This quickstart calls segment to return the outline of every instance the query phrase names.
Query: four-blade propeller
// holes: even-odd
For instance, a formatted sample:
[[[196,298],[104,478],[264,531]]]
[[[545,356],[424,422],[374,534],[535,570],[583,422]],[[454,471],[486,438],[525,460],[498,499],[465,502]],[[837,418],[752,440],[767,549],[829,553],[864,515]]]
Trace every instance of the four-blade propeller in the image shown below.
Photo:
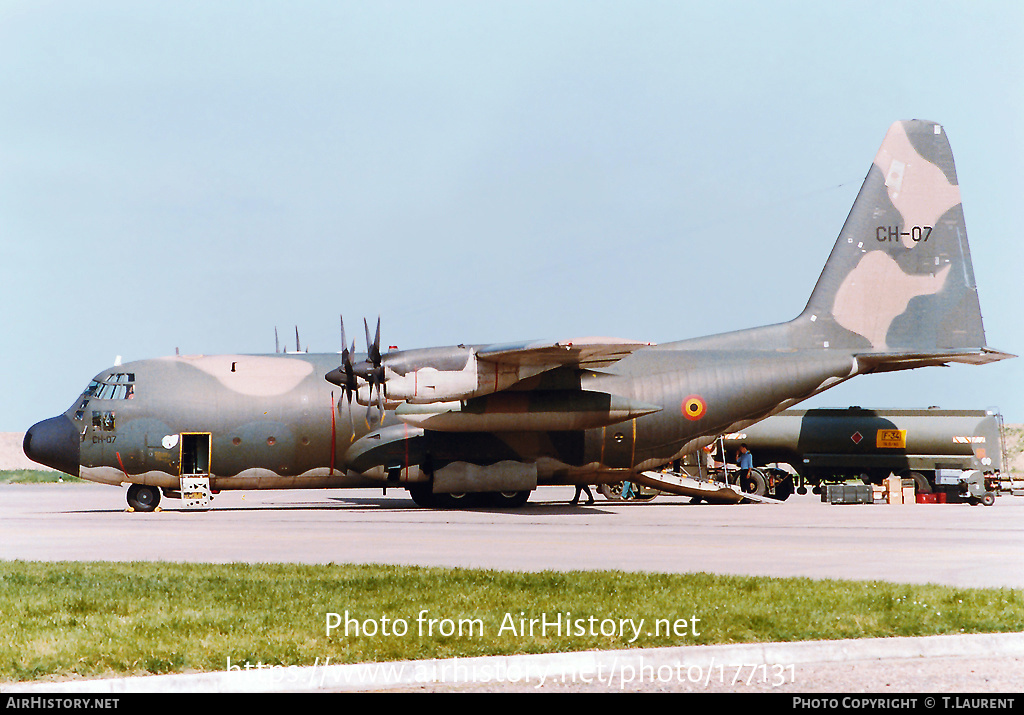
[[[378,413],[378,420],[382,420],[384,412],[384,388],[385,376],[380,347],[380,318],[378,317],[375,339],[371,342],[368,324],[364,318],[364,326],[367,344],[367,358],[357,363],[352,362],[355,351],[355,340],[350,351],[347,346],[343,318],[341,319],[342,365],[325,376],[328,381],[341,387],[347,397],[350,404],[360,385],[360,379],[369,385],[368,405],[366,418],[369,423],[375,403]],[[374,400],[374,389],[376,389],[376,400]]]

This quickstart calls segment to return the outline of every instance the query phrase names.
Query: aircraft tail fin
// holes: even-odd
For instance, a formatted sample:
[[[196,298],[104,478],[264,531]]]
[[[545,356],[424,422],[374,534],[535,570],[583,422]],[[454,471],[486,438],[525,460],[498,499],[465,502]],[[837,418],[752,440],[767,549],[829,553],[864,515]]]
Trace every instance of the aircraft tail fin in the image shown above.
[[[1009,356],[987,348],[952,153],[942,125],[930,121],[913,120],[894,122],[886,136],[804,311],[792,324],[794,342],[803,347],[851,349],[860,354],[903,356],[903,360],[958,360],[966,362],[987,362]]]

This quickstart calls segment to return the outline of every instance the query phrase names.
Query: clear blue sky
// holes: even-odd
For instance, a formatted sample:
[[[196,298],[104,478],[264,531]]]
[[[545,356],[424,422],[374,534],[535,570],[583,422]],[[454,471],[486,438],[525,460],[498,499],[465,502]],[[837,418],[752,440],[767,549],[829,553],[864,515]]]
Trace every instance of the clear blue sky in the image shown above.
[[[0,431],[18,431],[66,409],[93,375],[114,362],[175,353],[272,352],[275,327],[292,342],[295,324],[312,351],[339,350],[338,313],[362,346],[361,318],[382,315],[384,343],[406,347],[604,334],[659,342],[788,320],[802,309],[890,122],[920,117],[944,123],[954,149],[988,341],[995,348],[1023,355],[1024,101],[1024,5],[1016,2],[359,2],[40,2],[0,1],[0,232],[6,349],[0,353]],[[858,378],[815,399],[813,405],[1000,407],[1010,422],[1024,422],[1024,358],[981,367],[961,366]]]

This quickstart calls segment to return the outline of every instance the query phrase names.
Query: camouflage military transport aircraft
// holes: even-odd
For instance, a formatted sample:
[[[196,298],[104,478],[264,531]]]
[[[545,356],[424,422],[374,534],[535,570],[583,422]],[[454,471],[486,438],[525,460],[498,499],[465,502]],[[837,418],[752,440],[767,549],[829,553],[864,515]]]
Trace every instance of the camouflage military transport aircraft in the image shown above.
[[[403,488],[422,506],[447,507],[485,502],[506,507],[522,505],[538,485],[617,482],[695,452],[719,434],[738,430],[857,375],[958,362],[982,364],[1013,356],[987,348],[952,155],[941,125],[916,119],[892,124],[804,311],[789,322],[666,344],[599,338],[447,347],[379,352],[380,322],[366,353],[298,354],[178,356],[132,362],[100,372],[66,413],[32,426],[23,445],[29,458],[85,479],[115,485],[129,483],[128,503],[137,510],[153,510],[162,494],[180,497],[185,477],[203,478],[212,490],[382,486]]]

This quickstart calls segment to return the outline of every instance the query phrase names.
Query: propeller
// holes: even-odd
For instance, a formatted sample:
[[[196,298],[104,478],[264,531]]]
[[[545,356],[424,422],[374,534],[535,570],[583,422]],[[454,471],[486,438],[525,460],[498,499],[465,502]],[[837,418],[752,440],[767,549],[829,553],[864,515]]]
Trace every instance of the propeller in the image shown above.
[[[384,370],[380,348],[380,318],[378,318],[375,338],[371,341],[368,324],[364,318],[364,326],[367,342],[367,359],[353,364],[353,356],[355,352],[355,340],[352,344],[351,351],[346,345],[346,336],[342,317],[341,321],[342,357],[342,365],[325,375],[327,381],[341,386],[350,403],[359,386],[359,378],[370,386],[370,397],[367,409],[366,421],[370,422],[373,409],[376,405],[378,412],[378,419],[382,420],[384,412]],[[374,391],[376,387],[376,400],[374,400]]]
[[[368,324],[364,317],[364,326],[367,344],[367,359],[353,366],[353,372],[367,382],[370,388],[370,396],[366,419],[369,423],[372,412],[374,387],[377,394],[376,402],[379,418],[383,420],[384,408],[384,397],[383,393],[384,377],[384,371],[380,349],[380,318],[378,317],[375,337],[371,344]]]
[[[341,330],[342,352],[342,366],[337,370],[333,371],[327,377],[328,380],[342,387],[350,404],[358,387],[358,383],[352,360],[352,355],[355,351],[355,342],[353,339],[351,351],[347,348],[343,317],[340,317]],[[338,373],[339,380],[331,379],[331,375]]]

